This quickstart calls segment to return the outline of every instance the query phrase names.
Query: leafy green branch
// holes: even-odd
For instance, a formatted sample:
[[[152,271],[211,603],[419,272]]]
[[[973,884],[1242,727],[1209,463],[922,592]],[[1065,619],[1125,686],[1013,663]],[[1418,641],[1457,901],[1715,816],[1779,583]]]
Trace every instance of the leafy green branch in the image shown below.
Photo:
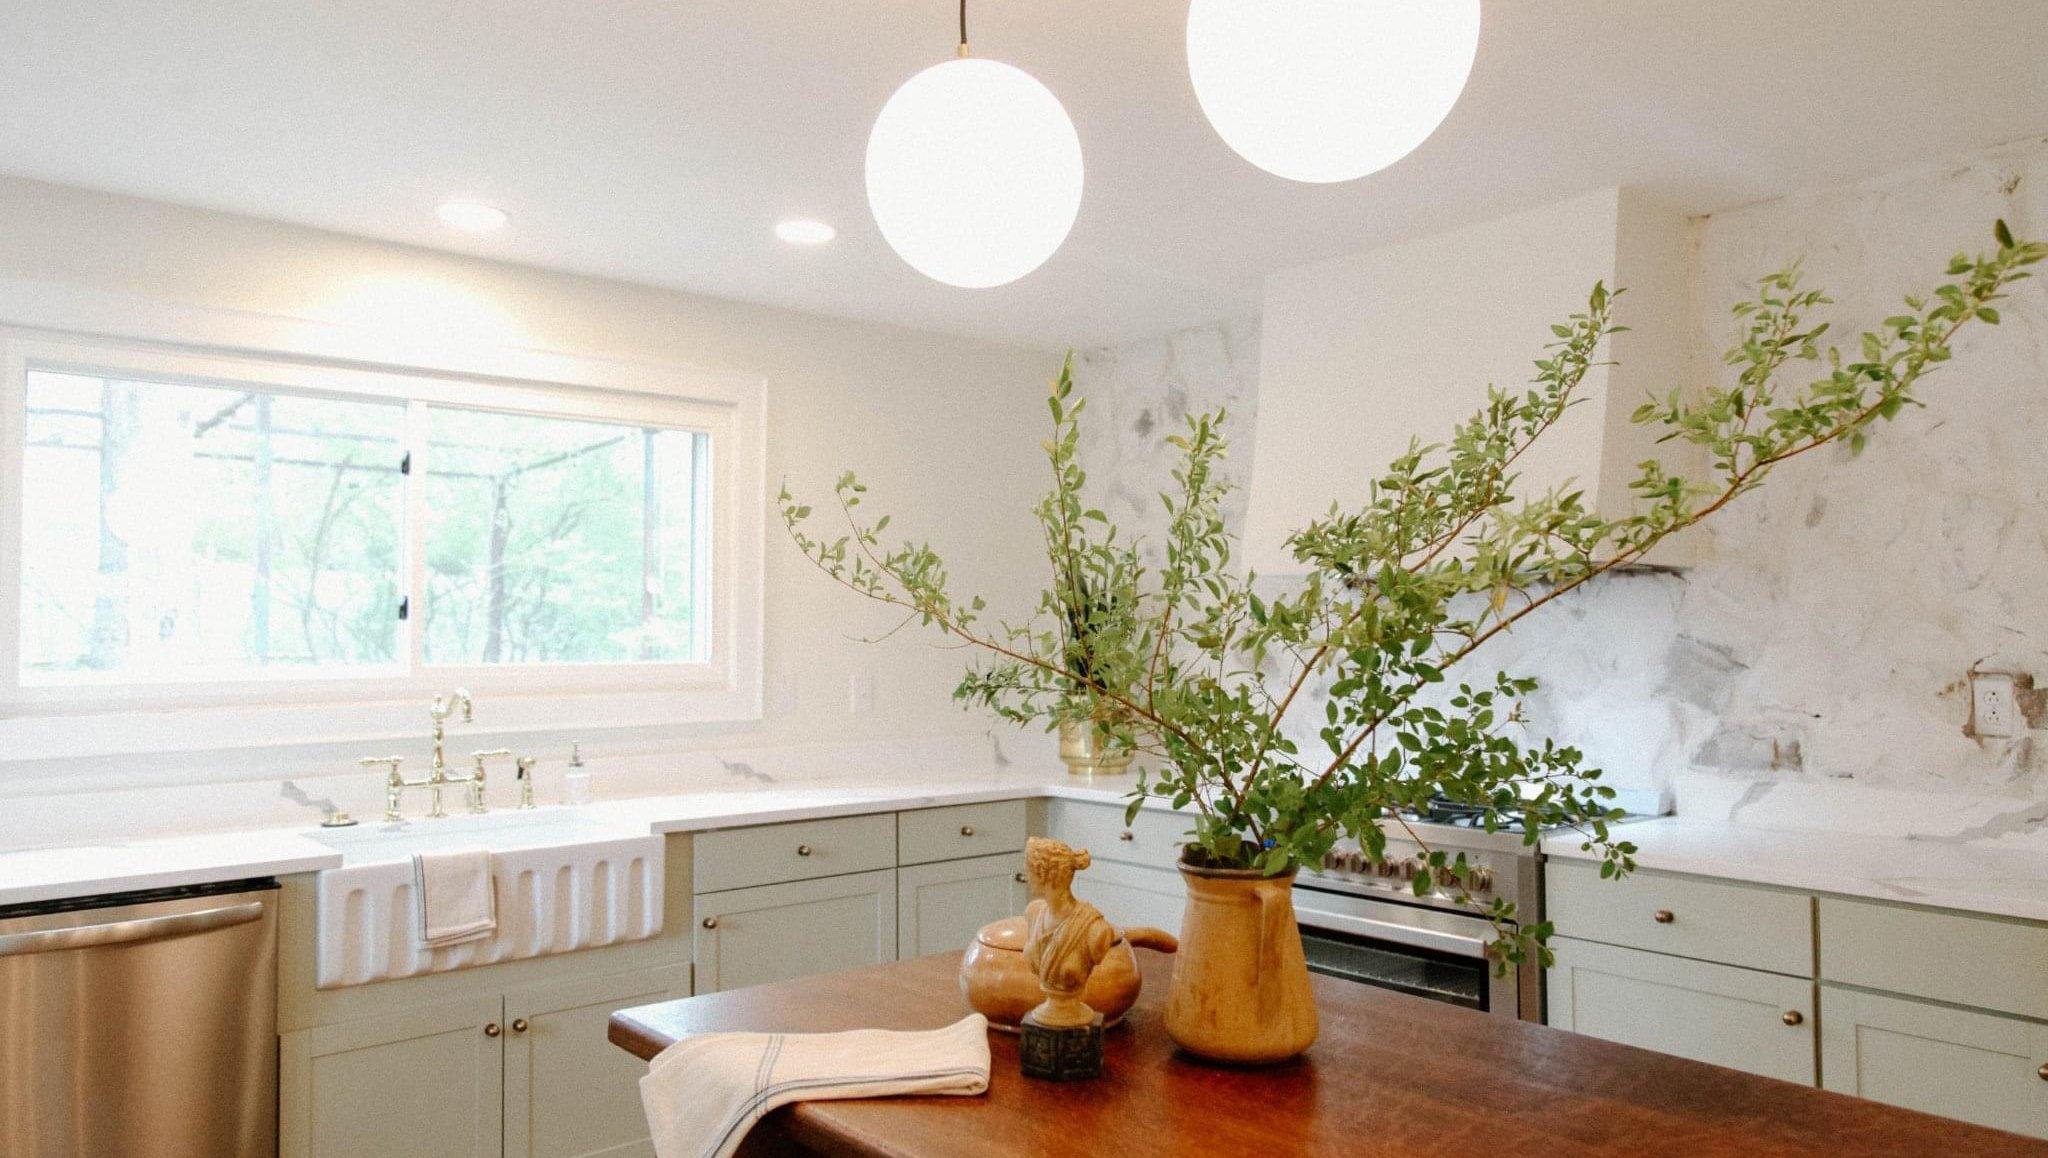
[[[1443,798],[1477,809],[1488,831],[1574,828],[1611,877],[1631,870],[1633,846],[1610,835],[1614,795],[1574,747],[1524,739],[1524,703],[1536,682],[1506,673],[1452,685],[1446,673],[1531,614],[1603,575],[1645,560],[1661,543],[1715,515],[1789,461],[1835,443],[1860,453],[1876,426],[1920,404],[1919,384],[1953,356],[1953,341],[1968,325],[1998,323],[2000,301],[2048,251],[1997,224],[1992,252],[1953,259],[1945,283],[1863,335],[1851,356],[1821,344],[1829,326],[1808,319],[1830,299],[1803,286],[1796,266],[1761,279],[1752,298],[1732,308],[1743,334],[1724,360],[1733,382],[1650,400],[1631,417],[1701,451],[1709,473],[1692,479],[1651,458],[1638,465],[1627,512],[1595,512],[1575,486],[1528,494],[1516,471],[1525,454],[1566,416],[1607,347],[1618,292],[1596,284],[1583,311],[1560,323],[1525,390],[1489,389],[1485,403],[1439,446],[1415,442],[1366,485],[1364,503],[1316,518],[1288,541],[1305,574],[1283,594],[1260,594],[1255,576],[1232,574],[1232,538],[1223,524],[1223,414],[1195,415],[1169,440],[1180,460],[1163,494],[1165,560],[1155,574],[1086,495],[1070,357],[1049,393],[1051,489],[1035,510],[1052,572],[1030,622],[982,624],[983,600],[953,597],[944,564],[926,543],[882,547],[886,516],[867,523],[857,512],[866,488],[848,473],[836,487],[847,533],[824,539],[805,530],[812,511],[782,491],[783,521],[806,556],[834,579],[988,654],[956,687],[956,698],[1017,722],[1086,721],[1151,758],[1133,790],[1133,812],[1149,797],[1194,810],[1185,856],[1190,862],[1282,873],[1319,860],[1344,837],[1378,861],[1403,815]],[[1544,951],[1545,925],[1522,925],[1510,905],[1471,897],[1469,866],[1406,831],[1423,849],[1415,891],[1443,890],[1494,919],[1501,962]],[[1319,756],[1305,757],[1288,722],[1308,701],[1320,702]],[[1819,373],[1796,387],[1782,379],[1803,364]]]

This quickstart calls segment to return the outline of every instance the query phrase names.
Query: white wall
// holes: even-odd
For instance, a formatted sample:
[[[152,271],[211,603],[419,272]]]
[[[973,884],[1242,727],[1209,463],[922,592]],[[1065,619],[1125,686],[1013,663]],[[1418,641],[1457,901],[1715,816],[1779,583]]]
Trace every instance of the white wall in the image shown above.
[[[986,593],[998,610],[1027,611],[1042,562],[1027,514],[1044,474],[1039,458],[1045,384],[1058,367],[1059,352],[1010,348],[865,323],[855,323],[385,244],[238,217],[0,177],[0,277],[202,307],[363,327],[411,340],[421,350],[452,346],[535,348],[608,358],[648,359],[764,379],[768,382],[767,497],[784,477],[799,492],[825,500],[839,469],[857,468],[903,533],[929,538],[949,559],[961,588]],[[948,699],[963,659],[909,632],[873,647],[850,637],[881,633],[895,621],[810,570],[773,522],[766,550],[766,716],[748,742],[972,731],[987,725],[957,710]],[[351,753],[235,754],[211,761],[0,764],[0,801],[32,793],[244,779],[275,785],[282,777],[343,770]],[[873,711],[851,713],[848,681],[858,673],[874,680]],[[638,735],[634,744],[687,742],[687,737]],[[602,753],[606,738],[584,737]]]

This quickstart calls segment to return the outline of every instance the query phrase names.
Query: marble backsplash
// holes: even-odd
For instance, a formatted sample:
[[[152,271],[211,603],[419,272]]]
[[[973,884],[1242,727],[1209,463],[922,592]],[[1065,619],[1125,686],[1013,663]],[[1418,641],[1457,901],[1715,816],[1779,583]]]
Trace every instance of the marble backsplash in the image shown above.
[[[1830,449],[1787,464],[1765,487],[1730,506],[1712,526],[1700,563],[1683,575],[1611,575],[1495,641],[1479,659],[1542,681],[1529,706],[1533,731],[1579,745],[1620,786],[1663,789],[1680,773],[1701,770],[1764,781],[1839,780],[1918,791],[2048,798],[2048,737],[2039,729],[2011,740],[1966,737],[1970,669],[2029,672],[2048,685],[2048,348],[2048,283],[2031,281],[2004,307],[2004,325],[1966,335],[1954,362],[1925,382],[1927,405],[1878,430],[1860,458]],[[1853,334],[1891,314],[1902,294],[1931,288],[1952,252],[1987,248],[1991,221],[2003,216],[2021,236],[2048,235],[2048,139],[2020,142],[1959,162],[1916,168],[1852,186],[1759,203],[1696,221],[1695,338],[1702,356],[1724,348],[1736,331],[1726,311],[1755,277],[1801,259],[1809,284],[1830,290],[1835,334]],[[1257,401],[1257,321],[1245,319],[1086,355],[1078,368],[1095,420],[1083,457],[1118,522],[1139,534],[1159,525],[1156,498],[1172,457],[1162,440],[1188,412],[1227,404],[1240,436]],[[1247,479],[1251,448],[1234,443],[1232,476]]]

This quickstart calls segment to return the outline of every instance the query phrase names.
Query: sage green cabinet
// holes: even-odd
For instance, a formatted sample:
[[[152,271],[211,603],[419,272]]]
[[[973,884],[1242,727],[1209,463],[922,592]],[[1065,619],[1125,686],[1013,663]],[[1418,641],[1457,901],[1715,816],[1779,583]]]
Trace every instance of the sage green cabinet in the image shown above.
[[[1639,870],[1619,880],[1601,878],[1597,861],[1556,858],[1545,865],[1545,915],[1559,931],[1574,938],[1789,975],[1812,976],[1814,969],[1814,901],[1811,895],[1788,890]]]
[[[1006,854],[909,866],[898,871],[898,956],[905,959],[935,953],[966,949],[982,926],[1005,917],[1022,913],[1028,900],[1021,853]]]
[[[281,1154],[286,1158],[493,1158],[500,1154],[503,1134],[501,1107],[504,1026],[501,1000],[495,996],[442,1003],[375,1018],[285,1033],[280,1040]]]
[[[700,894],[693,898],[695,991],[706,993],[877,964],[897,959],[897,870],[891,869]]]
[[[1807,1085],[1816,1085],[1815,986],[1811,980],[1560,937],[1552,939],[1555,963],[1548,973],[1548,1024],[1597,1037]]]
[[[2048,1024],[1828,985],[1821,986],[1823,1086],[1828,1089],[2013,1132],[2048,1138]]]
[[[573,979],[507,993],[504,1000],[504,1154],[511,1158],[653,1158],[638,1088],[645,1065],[608,1041],[608,1017],[618,1009],[689,996],[690,968],[683,965],[607,977]]]
[[[1820,974],[1823,980],[2048,1021],[2048,926],[2009,918],[1920,909],[1882,902],[1824,897],[1819,902]]]
[[[689,995],[690,967],[676,965],[596,977],[580,977],[281,1035],[281,1153],[289,1158],[497,1158],[564,1158],[652,1156],[637,1087],[645,1066],[607,1042],[607,1021],[613,1010]]]

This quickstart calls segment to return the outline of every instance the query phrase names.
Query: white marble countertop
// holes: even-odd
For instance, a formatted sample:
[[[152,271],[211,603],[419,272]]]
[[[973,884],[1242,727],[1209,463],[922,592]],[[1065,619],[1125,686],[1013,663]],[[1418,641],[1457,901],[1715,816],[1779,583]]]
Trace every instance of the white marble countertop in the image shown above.
[[[2048,801],[1883,792],[1845,783],[1751,782],[1681,776],[1676,786],[1678,815],[1628,824],[1615,834],[1638,845],[1638,867],[2048,922]],[[1126,802],[1134,777],[1079,780],[1048,760],[1019,764],[970,756],[958,748],[912,760],[893,747],[841,757],[840,750],[821,747],[663,765],[659,776],[618,776],[618,795],[582,806],[594,817],[661,834],[1012,799],[1059,797],[1116,805]],[[312,839],[318,830],[302,825],[0,852],[0,905],[311,871],[339,865],[341,855]],[[1552,857],[1585,857],[1575,836],[1551,836],[1542,847]]]
[[[76,897],[315,871],[341,865],[342,854],[308,839],[302,830],[265,830],[182,836],[163,839],[0,852],[0,906]]]
[[[1054,796],[1108,803],[1124,803],[1134,778],[1127,775],[1091,782],[1071,777],[1061,769],[1027,771],[995,768],[958,774],[765,783],[745,789],[722,788],[602,800],[579,806],[593,817],[661,834],[1002,800]],[[0,906],[102,894],[306,872],[340,866],[342,854],[311,839],[315,830],[303,826],[0,852]]]
[[[1872,790],[1849,784],[1732,781],[1702,778],[1680,781],[1677,815],[1615,827],[1612,835],[1637,845],[1637,867],[1978,913],[2048,921],[2048,804],[2018,798],[1941,796]],[[1543,840],[1543,851],[1550,857],[1586,858],[1578,836],[1556,834]]]

